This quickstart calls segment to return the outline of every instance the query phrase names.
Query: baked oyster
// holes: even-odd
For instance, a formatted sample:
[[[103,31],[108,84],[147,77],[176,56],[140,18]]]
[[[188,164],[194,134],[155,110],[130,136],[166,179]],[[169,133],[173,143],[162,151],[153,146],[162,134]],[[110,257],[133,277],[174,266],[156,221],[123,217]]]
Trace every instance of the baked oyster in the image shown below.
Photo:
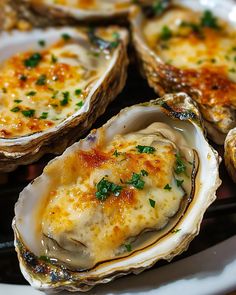
[[[236,184],[236,128],[235,128],[231,130],[230,130],[226,137],[224,145],[224,155],[225,165],[231,177]]]
[[[91,132],[86,138],[71,146],[60,156],[51,161],[45,168],[43,174],[23,190],[15,207],[15,217],[13,221],[13,227],[15,235],[15,245],[22,273],[32,286],[45,291],[59,291],[63,289],[71,291],[85,291],[100,283],[106,283],[117,277],[130,273],[139,273],[161,259],[171,260],[174,256],[186,250],[191,240],[197,235],[204,212],[215,199],[215,193],[221,182],[218,175],[219,157],[205,139],[198,110],[192,100],[184,93],[166,95],[160,99],[126,108],[100,128]]]
[[[131,6],[134,4],[134,0],[56,0],[58,1],[50,0],[23,0],[41,14],[46,12],[50,14],[55,20],[66,18],[71,18],[75,19],[79,21],[89,21],[106,20],[127,17]],[[139,0],[135,3],[145,5],[149,5],[154,1],[150,0]]]
[[[223,144],[226,135],[230,129],[236,126],[236,49],[235,45],[236,41],[236,20],[234,13],[236,6],[234,1],[188,1],[181,0],[177,1],[160,1],[159,9],[156,14],[144,14],[137,6],[133,11],[131,15],[132,28],[134,45],[142,67],[143,72],[147,78],[149,83],[157,93],[163,94],[167,92],[174,92],[183,91],[187,93],[197,102],[204,119],[210,136],[217,144]]]
[[[3,33],[0,37],[0,102],[0,171],[11,171],[21,164],[27,164],[33,162],[46,153],[62,153],[67,146],[74,142],[91,127],[92,123],[103,113],[108,105],[124,87],[128,62],[126,48],[128,41],[128,35],[126,30],[115,26],[111,27],[94,29],[80,28],[76,29],[63,27],[59,29],[35,30],[25,33],[21,32]]]

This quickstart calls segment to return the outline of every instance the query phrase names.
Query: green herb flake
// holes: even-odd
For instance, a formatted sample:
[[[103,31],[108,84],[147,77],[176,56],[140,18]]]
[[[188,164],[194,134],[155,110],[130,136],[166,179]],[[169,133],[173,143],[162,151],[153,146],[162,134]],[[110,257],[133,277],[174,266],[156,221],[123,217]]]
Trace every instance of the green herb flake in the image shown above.
[[[26,96],[35,96],[37,92],[35,91],[31,91],[27,93],[26,92]]]
[[[172,187],[168,184],[166,184],[164,188],[166,190],[171,191]]]
[[[162,27],[162,32],[161,30],[160,38],[165,41],[169,40],[172,36],[172,32],[169,28],[169,27],[165,25],[165,26]]]
[[[140,174],[136,173],[133,173],[131,178],[127,183],[127,184],[131,184],[131,185],[139,190],[142,190],[144,188],[145,182],[142,178],[143,176],[147,176],[148,175],[147,171],[143,170],[142,169]]]
[[[132,251],[132,247],[131,244],[125,244],[124,246],[128,252],[131,252]]]
[[[176,179],[176,181],[177,187],[181,187],[184,181],[185,180],[180,180]]]
[[[180,27],[185,27],[190,28],[193,32],[198,33],[200,33],[200,26],[198,24],[190,22],[183,21],[180,23]]]
[[[83,105],[84,104],[83,101],[81,101],[75,104],[81,108]]]
[[[56,63],[58,60],[58,59],[53,53],[51,56],[51,61],[52,63]]]
[[[66,92],[61,93],[63,94],[63,99],[60,101],[60,105],[63,106],[67,105],[69,101],[69,98],[70,94],[67,90]]]
[[[116,150],[115,150],[113,154],[116,158],[117,157],[122,154]]]
[[[23,100],[15,99],[14,102],[17,103],[21,103],[22,101]]]
[[[161,15],[165,10],[168,6],[169,5],[169,1],[165,0],[157,0],[155,1],[154,2],[152,8],[154,13],[157,15]]]
[[[103,177],[99,182],[96,187],[97,190],[95,194],[97,199],[102,200],[100,201],[104,201],[112,194],[114,194],[116,197],[119,196],[122,189],[122,186],[117,185],[109,181]]]
[[[48,112],[43,112],[39,118],[40,119],[47,119],[48,115]]]
[[[170,232],[172,233],[177,233],[182,229],[175,229]]]
[[[204,27],[208,27],[214,29],[220,29],[220,27],[217,22],[217,18],[214,16],[210,10],[206,10],[203,14],[202,18],[201,19],[201,26]]]
[[[11,112],[19,112],[20,110],[21,109],[17,106],[13,108],[12,107]]]
[[[46,43],[45,40],[39,40],[38,43],[41,47],[44,47]]]
[[[152,154],[157,150],[153,147],[151,146],[145,146],[139,145],[135,147],[137,148],[135,149],[137,149],[139,153],[143,153]]]
[[[33,117],[35,113],[35,110],[31,109],[27,110],[23,110],[22,113],[25,117]]]
[[[149,199],[150,206],[153,208],[155,208],[155,204],[156,204],[155,200],[151,199]]]
[[[67,41],[71,39],[71,37],[68,33],[64,33],[60,36],[65,40],[63,41]]]
[[[19,77],[20,80],[22,81],[26,81],[27,80],[27,76],[23,74],[22,73]]]
[[[75,95],[80,95],[82,92],[82,90],[80,89],[76,89],[75,91]]]
[[[36,85],[41,85],[39,86],[45,85],[47,80],[47,76],[44,74],[40,75],[40,76],[36,82]]]
[[[236,56],[234,56],[234,59],[233,59],[236,64]]]
[[[229,72],[234,73],[236,73],[236,69],[235,68],[231,68],[230,67]]]
[[[24,60],[24,64],[26,67],[33,68],[37,66],[42,59],[42,57],[40,53],[35,53],[31,55],[28,59]]]
[[[177,154],[175,155],[176,159],[176,163],[175,172],[177,174],[185,173],[186,171],[186,165],[185,165],[183,160],[180,155],[181,154]]]

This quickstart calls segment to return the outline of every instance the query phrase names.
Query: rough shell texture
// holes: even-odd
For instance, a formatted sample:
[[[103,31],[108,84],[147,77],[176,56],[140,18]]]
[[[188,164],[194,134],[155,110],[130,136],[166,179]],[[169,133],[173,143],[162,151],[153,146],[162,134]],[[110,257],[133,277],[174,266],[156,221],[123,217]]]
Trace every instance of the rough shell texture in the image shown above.
[[[205,138],[201,123],[199,112],[192,100],[185,93],[180,93],[174,95],[170,94],[156,100],[124,109],[116,116],[111,119],[102,127],[103,129],[105,138],[112,138],[116,134],[125,134],[144,127],[151,123],[160,121],[167,122],[172,126],[182,126],[186,124],[191,134],[191,144],[198,153],[200,164],[197,175],[196,189],[194,191],[194,195],[183,215],[178,220],[174,228],[182,228],[175,234],[169,230],[163,237],[159,239],[153,244],[146,247],[140,251],[133,251],[130,255],[102,263],[89,270],[80,272],[72,271],[50,263],[37,257],[25,246],[21,236],[20,228],[23,226],[25,231],[28,226],[30,233],[33,220],[24,226],[22,223],[21,216],[25,216],[25,220],[31,220],[34,208],[52,184],[54,180],[48,176],[46,171],[31,184],[28,185],[21,193],[15,208],[16,217],[13,221],[13,227],[15,234],[15,245],[19,260],[22,273],[32,286],[42,290],[48,290],[59,291],[65,289],[71,291],[85,291],[100,283],[105,283],[109,282],[117,277],[131,273],[137,274],[150,267],[156,263],[160,259],[170,260],[175,256],[186,250],[191,240],[198,234],[203,215],[209,205],[214,201],[216,197],[215,193],[221,182],[218,173],[219,159],[217,153],[210,147]],[[75,153],[84,148],[89,146],[93,147],[100,133],[95,130],[88,137],[71,146],[59,157],[50,162],[47,167],[65,162],[71,153]],[[209,175],[211,175],[210,181],[206,181]]]
[[[236,183],[236,128],[235,128],[231,130],[230,131],[226,137],[224,145],[225,150],[224,155],[225,164],[229,173],[231,176],[234,182]]]
[[[124,87],[127,75],[127,69],[128,61],[126,49],[128,41],[128,35],[126,30],[117,28],[120,33],[120,42],[118,46],[112,54],[111,63],[102,76],[93,88],[86,99],[87,102],[82,111],[76,112],[59,125],[45,131],[36,133],[23,137],[8,139],[0,138],[0,171],[12,171],[19,165],[23,165],[31,163],[37,160],[46,153],[60,154],[70,145],[73,143],[88,130],[99,116],[104,113],[108,105],[120,92]],[[44,32],[40,31],[32,31],[28,33],[23,33],[15,32],[11,37],[12,43],[16,46],[18,37],[22,48],[22,37],[27,36],[26,40],[30,43],[28,34],[32,34],[33,39],[37,41],[43,32],[45,40],[54,34],[61,35],[65,28],[62,29],[50,29]],[[6,53],[6,43],[2,42],[3,49]],[[66,29],[67,33],[74,29]],[[7,40],[8,35],[4,35],[4,39]]]
[[[186,83],[186,79],[183,79],[183,75],[180,69],[164,62],[161,57],[156,54],[156,52],[149,47],[142,32],[142,24],[145,19],[145,16],[138,7],[134,7],[130,15],[130,19],[132,28],[132,33],[133,41],[139,62],[141,72],[147,79],[149,84],[158,94],[162,95],[166,93],[173,92],[183,91],[189,94],[195,101],[199,101],[202,95],[199,89],[197,89]],[[198,106],[203,116],[208,133],[212,140],[218,144],[223,144],[227,132],[236,125],[236,114],[233,106],[225,105],[220,105],[213,107],[199,103]],[[193,1],[178,0],[174,1],[170,1],[170,4],[179,5],[198,11],[202,11],[208,9],[212,11],[215,15],[220,17],[228,22],[233,26],[236,26],[235,19],[232,15],[232,7],[236,8],[234,1],[229,0],[221,2],[217,1],[203,1],[197,0]],[[221,113],[224,117],[223,122],[220,121],[221,127],[219,127],[217,114]]]

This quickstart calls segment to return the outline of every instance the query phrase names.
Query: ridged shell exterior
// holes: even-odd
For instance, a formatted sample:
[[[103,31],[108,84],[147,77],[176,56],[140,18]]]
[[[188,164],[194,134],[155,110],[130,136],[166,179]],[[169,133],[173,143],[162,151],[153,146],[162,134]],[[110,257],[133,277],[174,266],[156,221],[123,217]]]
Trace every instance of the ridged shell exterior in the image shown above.
[[[224,153],[224,158],[226,167],[230,175],[235,183],[236,183],[236,128],[235,128],[231,130],[230,131],[226,137],[226,139],[224,145],[225,150]]]
[[[59,125],[48,130],[20,138],[6,139],[0,138],[0,171],[8,172],[16,169],[18,165],[24,165],[36,161],[46,153],[60,154],[70,145],[76,141],[80,137],[86,133],[99,116],[103,114],[109,104],[122,90],[126,82],[128,61],[127,53],[126,49],[128,41],[128,35],[126,29],[121,29],[117,28],[121,38],[120,43],[116,49],[115,49],[110,68],[107,69],[103,79],[96,89],[89,93],[89,103],[87,109],[77,115],[76,113],[74,114]],[[39,30],[21,34],[39,34],[42,38],[43,31]],[[52,34],[55,29],[48,29]],[[18,32],[14,32],[13,37],[17,36]],[[67,27],[67,32],[70,32]],[[61,32],[66,29],[63,28]]]
[[[157,94],[162,95],[175,92],[183,91],[187,93],[196,101],[197,101],[200,94],[199,90],[188,85],[182,80],[181,71],[165,62],[150,48],[145,40],[141,29],[143,20],[146,18],[138,7],[134,7],[131,12],[130,17],[133,41],[139,62],[141,72],[147,79],[149,84]],[[202,11],[208,9],[212,11],[218,16],[227,21],[232,25],[236,27],[236,23],[235,19],[231,14],[232,10],[236,8],[235,2],[230,0],[222,1],[212,0],[206,1],[196,0],[192,1],[180,0],[174,0],[169,3],[179,5],[198,11]],[[222,113],[227,117],[225,121],[226,123],[224,130],[218,128],[216,124],[207,120],[207,114],[208,110],[207,106],[199,104],[199,108],[204,118],[206,127],[209,135],[214,142],[218,144],[223,144],[228,130],[235,126],[236,126],[236,122],[235,109],[228,107],[224,107],[218,106]]]
[[[101,283],[107,283],[118,277],[131,273],[137,274],[154,265],[158,260],[163,259],[170,261],[173,257],[181,253],[187,249],[191,240],[198,234],[203,215],[209,205],[214,201],[216,197],[215,193],[221,182],[219,178],[218,168],[219,164],[219,158],[217,154],[209,145],[205,139],[200,115],[198,110],[192,100],[184,93],[174,94],[170,94],[156,100],[124,109],[116,116],[111,119],[102,127],[104,131],[104,136],[112,137],[116,134],[123,133],[127,133],[142,127],[155,121],[168,120],[174,124],[177,122],[190,123],[193,138],[191,143],[198,153],[200,164],[197,179],[197,186],[192,200],[176,225],[182,229],[177,233],[169,232],[154,244],[136,252],[136,250],[128,256],[102,263],[87,271],[75,272],[70,271],[40,260],[28,249],[25,246],[18,228],[21,216],[25,216],[29,220],[31,212],[40,200],[42,192],[42,187],[50,186],[51,180],[45,170],[43,174],[25,188],[21,193],[15,208],[16,216],[13,221],[13,227],[15,234],[15,245],[19,260],[21,269],[23,274],[33,287],[46,291],[59,291],[64,289],[71,291],[86,291],[90,289],[94,286]],[[98,133],[95,130],[83,140],[81,140],[70,147],[59,157],[50,162],[47,166],[58,163],[61,170],[61,165],[71,153],[76,153],[83,147],[87,147],[95,141]],[[52,278],[53,273],[54,281]]]

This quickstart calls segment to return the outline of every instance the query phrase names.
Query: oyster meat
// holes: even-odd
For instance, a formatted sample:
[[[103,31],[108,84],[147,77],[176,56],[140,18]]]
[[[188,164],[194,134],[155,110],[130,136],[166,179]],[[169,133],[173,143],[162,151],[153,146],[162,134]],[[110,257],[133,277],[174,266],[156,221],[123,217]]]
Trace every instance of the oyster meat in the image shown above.
[[[11,34],[3,33],[0,37],[1,42],[0,47],[0,103],[0,171],[9,171],[15,168],[20,164],[27,164],[33,162],[46,153],[61,153],[69,145],[89,129],[98,116],[104,112],[107,106],[123,88],[126,80],[127,58],[126,47],[128,40],[127,30],[115,27],[93,29],[79,28],[66,28],[42,30],[34,30],[30,32],[15,32]]]
[[[231,130],[230,130],[226,137],[224,145],[224,155],[225,165],[231,177],[236,184],[236,128],[235,128]]]
[[[126,108],[100,128],[91,132],[86,138],[71,146],[60,156],[50,162],[45,168],[43,174],[25,188],[21,193],[15,208],[15,217],[13,221],[13,227],[15,235],[15,245],[22,273],[32,286],[42,290],[54,290],[85,291],[100,283],[106,283],[115,278],[132,272],[137,274],[161,259],[171,260],[174,256],[186,250],[191,240],[197,235],[204,212],[214,200],[216,190],[220,184],[218,172],[219,159],[217,153],[210,147],[205,138],[198,109],[190,98],[184,93],[166,95],[160,99]]]
[[[235,18],[232,13],[236,8],[235,2],[230,0],[221,2],[217,1],[170,1],[170,5],[167,8],[163,6],[163,10],[157,14],[147,15],[141,11],[138,7],[134,8],[131,14],[131,19],[134,44],[139,58],[141,60],[142,70],[149,82],[156,92],[163,94],[167,92],[174,92],[183,91],[189,94],[197,103],[204,118],[206,127],[211,138],[218,144],[223,144],[226,135],[230,129],[236,126],[236,70],[235,61],[236,23]]]

